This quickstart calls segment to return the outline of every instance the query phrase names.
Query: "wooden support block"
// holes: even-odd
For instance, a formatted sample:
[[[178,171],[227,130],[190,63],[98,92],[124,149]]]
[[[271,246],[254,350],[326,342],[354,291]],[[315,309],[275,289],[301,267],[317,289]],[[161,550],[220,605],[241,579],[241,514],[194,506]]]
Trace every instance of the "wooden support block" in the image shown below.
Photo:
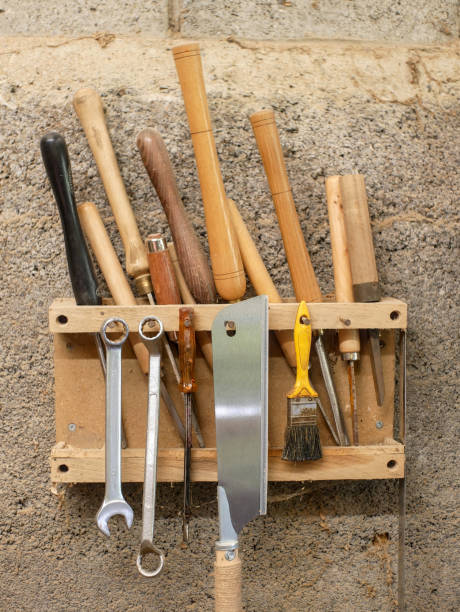
[[[323,457],[320,461],[296,463],[282,461],[280,448],[269,450],[269,470],[268,477],[270,481],[391,479],[404,477],[404,446],[393,441],[392,445],[383,445],[352,447],[323,447]],[[104,449],[56,448],[51,453],[51,476],[53,482],[104,482]],[[159,482],[180,482],[183,478],[183,449],[159,449],[157,474]],[[192,481],[217,482],[217,458],[215,449],[192,449]],[[122,453],[122,477],[124,482],[142,482],[144,467],[144,449],[124,449]]]
[[[125,306],[104,305],[100,306],[76,306],[75,301],[71,298],[55,300],[49,310],[49,330],[54,333],[98,332],[106,319],[115,315],[125,319],[131,331],[137,331],[140,319],[152,314],[161,319],[166,331],[178,331],[178,305],[153,306],[149,305]],[[329,302],[308,304],[313,329],[405,329],[407,325],[407,306],[404,302],[391,298],[385,298],[379,303],[343,303]],[[277,304],[269,304],[269,327],[274,330],[293,329],[298,306],[297,302]],[[194,305],[196,331],[210,330],[215,317],[227,304]]]

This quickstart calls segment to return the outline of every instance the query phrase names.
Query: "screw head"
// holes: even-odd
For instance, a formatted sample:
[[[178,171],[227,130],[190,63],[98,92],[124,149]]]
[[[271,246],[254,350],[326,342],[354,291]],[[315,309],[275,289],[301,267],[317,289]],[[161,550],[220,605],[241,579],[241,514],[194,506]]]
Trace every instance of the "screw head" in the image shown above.
[[[69,431],[73,432],[76,431],[76,424],[72,423],[71,422],[68,426]]]
[[[376,422],[376,428],[378,429],[382,429],[383,427],[383,422],[379,420],[379,421]]]
[[[225,559],[228,561],[233,561],[236,555],[236,554],[234,550],[228,550],[230,551],[226,551],[225,555]]]

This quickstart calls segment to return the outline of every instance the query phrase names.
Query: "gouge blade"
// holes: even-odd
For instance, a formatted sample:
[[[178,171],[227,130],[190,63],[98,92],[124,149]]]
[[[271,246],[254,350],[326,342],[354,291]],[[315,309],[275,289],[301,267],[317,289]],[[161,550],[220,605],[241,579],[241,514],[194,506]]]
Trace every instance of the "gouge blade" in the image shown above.
[[[217,455],[218,463],[218,488],[220,539],[221,543],[237,539],[237,535],[244,525],[257,515],[266,513],[267,483],[267,466],[268,426],[267,422],[268,390],[268,297],[264,295],[227,306],[216,316],[212,328]]]
[[[379,330],[377,329],[369,329],[368,331],[371,353],[371,363],[373,372],[373,376],[377,400],[378,406],[383,406],[385,391],[382,360],[380,343]]]

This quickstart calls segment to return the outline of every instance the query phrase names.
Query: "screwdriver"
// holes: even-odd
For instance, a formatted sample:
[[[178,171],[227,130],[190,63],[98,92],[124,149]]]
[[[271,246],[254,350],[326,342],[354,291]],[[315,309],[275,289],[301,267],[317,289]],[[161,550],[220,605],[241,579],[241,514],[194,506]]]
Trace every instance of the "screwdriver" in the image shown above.
[[[52,132],[43,136],[40,143],[42,158],[55,198],[60,215],[64,236],[68,267],[75,300],[77,305],[97,305],[101,304],[96,277],[77,213],[69,155],[65,139],[58,133]],[[103,342],[99,334],[95,332],[94,338],[102,370],[105,378],[106,374],[106,358]],[[122,445],[125,449],[127,444],[124,428],[122,428]]]
[[[348,239],[348,247],[352,276],[354,298],[356,302],[379,302],[381,295],[377,271],[364,176],[359,174],[341,176],[340,183],[346,230]],[[371,352],[371,362],[378,406],[382,406],[385,398],[385,392],[382,359],[380,344],[379,329],[368,329],[368,334]]]
[[[74,107],[85,133],[94,157],[121,237],[125,252],[127,273],[134,278],[137,292],[141,295],[146,295],[150,303],[154,304],[146,254],[145,249],[127,193],[122,179],[106,123],[101,98],[95,90],[90,88],[84,88],[76,92],[73,101]]]
[[[331,176],[326,179],[326,194],[329,218],[336,298],[337,302],[354,302],[350,261],[347,244],[347,238],[343,208],[340,189],[340,176]],[[355,363],[360,358],[360,350],[359,329],[344,329],[338,331],[339,341],[339,349],[343,360],[347,361],[350,401],[350,407],[352,422],[353,443],[355,446],[359,445],[358,414],[356,392]]]

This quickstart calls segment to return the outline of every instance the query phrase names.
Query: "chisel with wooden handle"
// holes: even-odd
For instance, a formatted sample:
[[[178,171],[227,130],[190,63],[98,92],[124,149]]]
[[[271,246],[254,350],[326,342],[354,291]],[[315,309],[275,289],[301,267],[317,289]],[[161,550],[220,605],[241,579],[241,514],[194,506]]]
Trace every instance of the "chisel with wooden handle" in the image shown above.
[[[174,244],[170,241],[167,245],[171,260],[174,268],[175,274],[183,304],[188,305],[195,304],[196,302],[191,293],[187,285],[180,266]],[[196,331],[195,335],[203,355],[212,372],[213,366],[212,341],[210,332],[204,331]]]
[[[289,268],[296,298],[298,302],[322,302],[322,295],[311,263],[296,210],[288,177],[273,110],[263,110],[251,115],[250,119],[263,163],[276,211],[284,245]],[[316,334],[315,344],[337,431],[337,435],[341,445],[346,446],[349,442],[343,420],[342,412],[339,405],[322,338],[322,332]]]
[[[146,240],[146,246],[148,255],[149,267],[155,295],[156,303],[160,305],[171,304],[181,304],[181,298],[169,252],[165,241],[160,234],[150,234]],[[196,415],[196,405],[195,394],[190,398],[191,408],[191,416],[192,422],[198,441],[200,447],[204,449],[205,445]],[[170,343],[164,338],[164,346],[173,370],[177,383],[180,384],[181,375],[177,366]],[[172,332],[171,340],[176,341],[177,337],[176,332]],[[187,438],[187,427],[186,432]]]
[[[97,165],[124,247],[126,258],[126,267],[128,275],[134,278],[137,291],[141,295],[147,295],[150,301],[152,288],[149,273],[145,249],[120,172],[106,123],[101,98],[95,90],[90,88],[84,88],[76,92],[73,101],[74,107],[85,133]]]
[[[101,305],[101,299],[98,293],[97,282],[92,263],[79,221],[75,200],[70,161],[65,140],[59,133],[51,132],[42,137],[40,145],[43,162],[55,197],[61,220],[64,237],[69,273],[75,299],[77,305]],[[106,356],[103,342],[99,334],[95,332],[94,337],[104,377],[106,376]],[[122,444],[124,448],[127,444],[124,427],[122,430]]]
[[[217,291],[224,300],[234,301],[240,299],[245,294],[246,280],[236,237],[233,230],[226,204],[226,196],[219,164],[211,123],[204,82],[199,45],[194,42],[173,47],[173,54],[185,104],[195,155],[204,208],[213,274]]]
[[[336,299],[337,302],[354,302],[350,261],[348,252],[347,237],[340,188],[340,176],[331,176],[326,179],[326,194],[329,218]],[[350,405],[352,421],[353,444],[358,446],[359,442],[358,412],[357,407],[355,373],[354,363],[359,359],[360,349],[359,330],[355,329],[338,330],[339,342],[339,349],[343,360],[347,361],[350,392]]]
[[[217,300],[213,277],[204,251],[189,219],[179,194],[171,162],[164,142],[158,131],[152,128],[146,128],[139,133],[136,141],[142,160],[167,217],[173,241],[177,247],[177,255],[187,283],[194,297],[198,303],[213,303]]]
[[[354,298],[356,302],[375,302],[380,301],[381,295],[376,264],[364,176],[359,174],[340,176],[340,186],[348,243],[348,249],[351,267]],[[371,351],[371,360],[378,406],[383,406],[385,392],[379,330],[369,328],[368,332]]]
[[[136,299],[133,294],[117,256],[95,204],[91,202],[86,202],[78,205],[78,213],[84,232],[87,237],[114,301],[118,305],[133,306],[137,305]],[[149,367],[149,352],[138,333],[130,332],[129,339],[132,347],[143,373],[148,375]],[[181,439],[185,440],[185,431],[171,397],[163,381],[161,381],[161,393],[170,414],[175,424]]]

